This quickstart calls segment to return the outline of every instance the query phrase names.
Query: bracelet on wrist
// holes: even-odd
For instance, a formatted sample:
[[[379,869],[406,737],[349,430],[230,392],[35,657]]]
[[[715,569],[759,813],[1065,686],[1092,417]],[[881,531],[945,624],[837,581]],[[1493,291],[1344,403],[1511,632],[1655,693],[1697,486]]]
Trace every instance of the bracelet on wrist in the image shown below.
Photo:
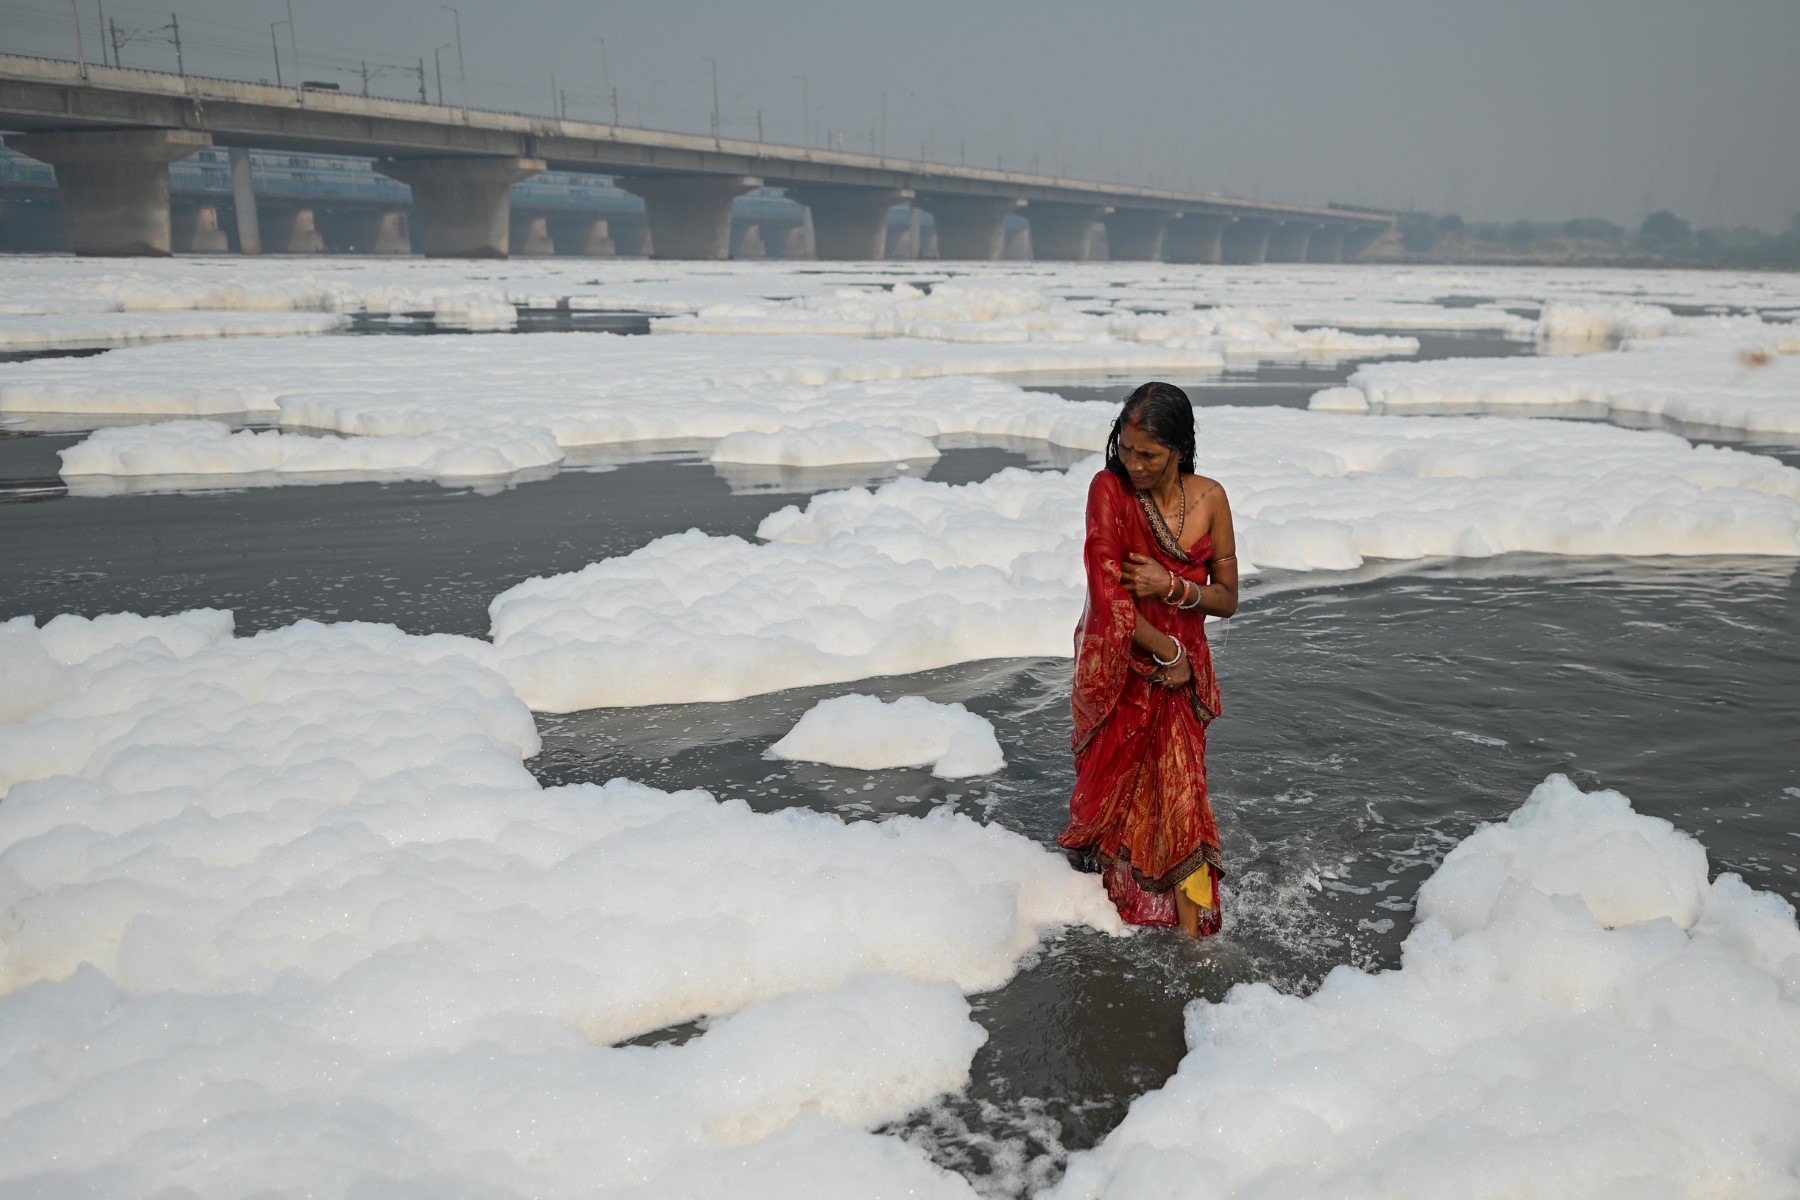
[[[1166,668],[1175,666],[1181,662],[1185,654],[1185,649],[1177,639],[1175,643],[1175,652],[1173,656],[1166,660],[1161,657],[1153,650],[1149,651],[1151,658],[1161,667]]]
[[[1162,599],[1165,604],[1176,605],[1176,591],[1178,586],[1183,586],[1182,594],[1185,595],[1185,580],[1171,573],[1169,586]]]
[[[1191,581],[1184,580],[1185,588],[1182,602],[1177,604],[1178,609],[1189,611],[1199,607],[1203,598],[1203,593],[1199,586]],[[1190,587],[1192,591],[1192,600],[1187,598]]]

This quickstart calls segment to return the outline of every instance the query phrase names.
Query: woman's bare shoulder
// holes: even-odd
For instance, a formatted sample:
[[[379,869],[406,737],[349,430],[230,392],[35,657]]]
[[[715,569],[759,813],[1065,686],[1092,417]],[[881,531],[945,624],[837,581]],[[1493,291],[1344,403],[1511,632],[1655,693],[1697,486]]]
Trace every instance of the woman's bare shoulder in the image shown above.
[[[1226,498],[1223,486],[1216,479],[1194,473],[1190,478],[1190,492],[1196,504],[1209,504],[1221,502]]]

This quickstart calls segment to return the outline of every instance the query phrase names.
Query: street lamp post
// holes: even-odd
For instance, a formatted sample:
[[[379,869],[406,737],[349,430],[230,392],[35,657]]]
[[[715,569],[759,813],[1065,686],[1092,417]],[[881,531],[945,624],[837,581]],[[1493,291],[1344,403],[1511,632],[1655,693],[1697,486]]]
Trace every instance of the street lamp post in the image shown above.
[[[440,7],[452,11],[455,34],[455,43],[458,53],[458,66],[459,90],[464,121],[468,120],[468,103],[466,87],[466,68],[460,29],[460,12],[456,7],[448,4],[440,4]]]
[[[276,79],[276,85],[280,87],[284,86],[280,67],[278,43],[275,32],[277,28],[288,23],[284,21],[270,22],[272,55],[274,60]]]
[[[602,91],[610,100],[612,116],[612,124],[616,127],[619,123],[618,100],[617,90],[610,83],[610,75],[607,58],[606,39],[597,37],[590,39],[599,43],[602,75]]]
[[[296,80],[296,100],[304,104],[304,78],[297,47],[297,33],[293,18],[292,0],[286,0],[287,23],[290,33],[290,49]]]
[[[80,23],[75,0],[70,0],[70,6],[81,76],[85,80],[88,76],[88,72],[83,45]]]
[[[803,90],[804,137],[806,146],[810,149],[812,145],[812,109],[810,103],[809,78],[804,75],[796,75],[795,78],[802,82]]]
[[[444,104],[441,64],[441,49],[450,48],[450,44],[435,46],[433,51],[437,96],[437,102],[440,107]]]
[[[712,121],[712,131],[716,148],[721,142],[721,119],[718,80],[717,61],[715,57],[707,56],[707,60],[711,65],[713,98]]]

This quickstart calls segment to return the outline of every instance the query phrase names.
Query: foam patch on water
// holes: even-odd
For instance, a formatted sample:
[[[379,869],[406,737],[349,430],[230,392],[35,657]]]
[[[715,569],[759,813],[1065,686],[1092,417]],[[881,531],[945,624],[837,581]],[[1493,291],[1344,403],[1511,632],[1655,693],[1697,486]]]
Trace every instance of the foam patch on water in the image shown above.
[[[1559,358],[1464,359],[1364,365],[1350,376],[1347,388],[1322,391],[1312,399],[1313,408],[1338,411],[1423,412],[1477,412],[1503,410],[1578,410],[1591,405],[1616,414],[1641,414],[1730,430],[1787,435],[1800,434],[1800,336],[1789,327],[1732,321],[1720,331],[1629,342],[1620,351]]]
[[[865,770],[930,766],[932,774],[948,780],[995,773],[1004,767],[1004,756],[991,723],[958,703],[940,704],[919,696],[905,696],[888,703],[875,696],[852,694],[824,700],[807,711],[789,732],[766,751],[768,758],[806,761]]]
[[[1621,340],[1627,338],[1657,338],[1670,332],[1677,327],[1677,320],[1669,309],[1658,305],[1630,304],[1581,305],[1563,302],[1544,305],[1536,325],[1535,333],[1538,340],[1550,342],[1600,342]]]
[[[1185,1195],[1200,1181],[1215,1195],[1362,1195],[1407,1198],[1455,1195],[1613,1196],[1782,1195],[1793,1191],[1800,1154],[1800,936],[1792,906],[1727,874],[1710,883],[1700,844],[1659,819],[1636,814],[1617,792],[1583,793],[1560,775],[1546,781],[1504,825],[1482,829],[1453,850],[1423,889],[1401,969],[1372,975],[1340,966],[1310,998],[1281,995],[1265,984],[1239,985],[1222,1004],[1195,1003],[1188,1011],[1189,1054],[1167,1086],[1136,1101],[1124,1122],[1095,1150],[1074,1156],[1055,1198]]]
[[[281,476],[330,474],[339,477],[446,480],[501,477],[562,463],[563,451],[549,431],[525,426],[390,437],[318,437],[272,431],[233,430],[215,421],[177,421],[98,430],[78,444],[59,451],[65,480],[89,480],[88,494],[98,490],[92,477],[129,479],[150,476],[261,476],[255,482],[274,484],[286,482]]]
[[[865,1132],[964,1082],[982,1040],[962,993],[1002,984],[1050,928],[1078,921],[1116,932],[1119,923],[1096,882],[1020,836],[951,814],[855,823],[800,809],[765,815],[700,792],[668,793],[628,782],[541,789],[520,762],[539,747],[531,717],[470,638],[408,636],[386,626],[310,624],[235,639],[225,612],[13,621],[0,626],[11,706],[0,739],[0,1157],[15,1187],[148,1195],[176,1185],[222,1194],[424,1189],[434,1194],[585,1195],[603,1187],[789,1194],[794,1176],[838,1180],[853,1193],[968,1194],[909,1148]],[[637,1047],[613,1042],[704,1017],[700,1035]]]
[[[10,364],[0,377],[0,411],[204,416],[240,412],[278,416],[283,424],[373,437],[526,424],[551,429],[564,446],[676,437],[715,437],[845,420],[831,385],[885,383],[849,400],[860,416],[885,408],[892,414],[862,421],[923,433],[992,432],[1029,436],[1075,407],[1049,396],[1036,421],[1013,408],[993,419],[976,402],[991,379],[935,388],[903,386],[909,382],[1039,371],[1211,372],[1225,361],[1215,349],[1128,343],[1084,344],[955,345],[903,339],[870,341],[809,335],[766,339],[700,336],[664,339],[585,333],[547,333],[521,340],[448,336],[346,338],[333,341],[329,355],[298,341],[244,339],[211,347],[202,359],[184,347],[146,346],[93,357]]]
[[[845,464],[930,460],[939,457],[939,450],[929,438],[903,429],[838,422],[804,428],[785,427],[768,433],[745,432],[728,435],[716,444],[711,455],[711,462],[796,467],[815,467]]]
[[[1298,331],[1280,313],[1259,309],[1198,308],[1160,313],[1121,311],[1100,315],[1077,303],[1031,288],[949,280],[926,290],[903,283],[886,290],[842,289],[830,295],[712,305],[692,314],[656,323],[654,333],[719,333],[761,335],[827,334],[864,338],[913,338],[937,341],[990,343],[1083,342],[1102,344],[1114,341],[1212,348],[1228,355],[1271,359],[1415,353],[1419,344],[1412,338],[1345,333],[1329,327]]]
[[[46,315],[0,315],[0,351],[19,352],[75,347],[114,347],[153,342],[243,337],[313,336],[347,328],[350,319],[337,314],[212,312],[197,313],[95,312]]]
[[[232,322],[228,314],[265,314],[272,329],[287,326],[273,314],[293,313],[394,315],[418,313],[446,326],[488,330],[510,329],[517,323],[514,297],[501,282],[471,282],[465,264],[434,264],[362,258],[334,259],[321,256],[317,261],[291,258],[169,261],[128,265],[59,259],[16,262],[0,295],[0,314],[43,317],[82,313],[130,313],[139,320],[110,327],[202,330],[207,322]],[[325,328],[337,328],[348,322],[340,316]]]
[[[565,575],[526,580],[490,604],[490,629],[501,669],[538,710],[725,700],[790,688],[908,673],[985,658],[1067,656],[1085,593],[1079,561],[1086,490],[1099,461],[1091,460],[1066,472],[1003,471],[984,482],[955,486],[902,478],[877,490],[828,493],[765,518],[755,542],[688,531]],[[1343,417],[1274,408],[1208,408],[1200,414],[1201,467],[1227,486],[1236,516],[1241,569],[1345,570],[1369,558],[1482,557],[1514,551],[1575,555],[1800,554],[1800,472],[1767,458],[1714,447],[1693,447],[1671,435],[1565,422]]]
[[[1336,325],[1348,328],[1484,330],[1532,338],[1537,321],[1505,310],[1536,310],[1553,302],[1591,308],[1628,305],[1757,307],[1775,317],[1800,307],[1800,288],[1791,273],[1373,264],[1188,265],[1155,263],[975,263],[891,262],[845,263],[733,261],[727,270],[716,263],[636,260],[521,258],[480,264],[481,281],[470,280],[468,264],[442,260],[325,255],[122,263],[116,260],[19,259],[0,281],[0,313],[187,310],[357,312],[445,317],[478,307],[695,313],[710,307],[749,304],[758,308],[804,297],[829,308],[843,290],[934,289],[941,285],[1032,291],[1091,312],[1176,313],[1217,307],[1274,310],[1296,325]]]

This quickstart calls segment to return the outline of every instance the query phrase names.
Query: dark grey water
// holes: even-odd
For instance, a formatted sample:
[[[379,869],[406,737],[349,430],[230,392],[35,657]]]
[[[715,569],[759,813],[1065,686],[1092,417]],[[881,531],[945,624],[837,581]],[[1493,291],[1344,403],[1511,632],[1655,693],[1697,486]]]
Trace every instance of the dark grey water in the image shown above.
[[[1093,1144],[1181,1059],[1183,1005],[1252,978],[1304,992],[1336,965],[1393,966],[1418,886],[1446,850],[1483,821],[1503,818],[1550,771],[1614,788],[1702,839],[1717,870],[1736,870],[1757,887],[1799,897],[1800,591],[1793,562],[1752,559],[1576,560],[1514,555],[1491,560],[1373,565],[1348,577],[1264,576],[1249,583],[1242,614],[1215,634],[1228,713],[1213,727],[1211,769],[1232,874],[1225,936],[1199,948],[1162,933],[1117,940],[1075,930],[1054,941],[1007,986],[973,1000],[991,1039],[977,1057],[972,1087],[898,1127],[993,1194],[1012,1194],[1054,1177],[1068,1151]],[[747,537],[766,513],[840,479],[726,477],[677,446],[655,461],[595,464],[492,496],[418,483],[369,483],[93,499],[63,493],[54,455],[73,435],[0,436],[0,616],[232,607],[244,631],[304,618],[388,621],[412,632],[485,633],[487,601],[524,577],[572,570],[688,527]],[[727,704],[598,711],[540,718],[546,748],[531,766],[547,783],[629,776],[660,787],[703,787],[768,810],[802,804],[862,820],[950,805],[1047,843],[1062,824],[1069,784],[1066,660],[985,662],[856,685],[855,691],[959,701],[994,721],[1009,760],[1001,775],[952,785],[919,771],[860,772],[762,759],[762,750],[830,689],[804,689]],[[1297,403],[1348,373],[1343,365],[1269,367],[1194,388],[1199,401]],[[1045,447],[949,449],[929,477],[954,482],[1065,458]],[[1064,394],[1116,400],[1112,381],[1055,382]]]
[[[388,622],[408,631],[487,635],[487,604],[497,593],[527,577],[575,570],[599,559],[628,553],[661,535],[694,528],[750,538],[763,517],[799,497],[779,490],[740,491],[692,453],[602,470],[572,470],[491,496],[424,483],[360,483],[94,498],[66,495],[56,477],[56,451],[80,435],[0,436],[0,531],[8,553],[0,587],[0,619],[22,613],[91,615],[124,610],[158,614],[205,606],[233,609],[241,632],[277,627],[302,618]],[[1026,456],[996,449],[949,450],[925,476],[953,483],[985,478],[1004,467],[1029,464]]]

